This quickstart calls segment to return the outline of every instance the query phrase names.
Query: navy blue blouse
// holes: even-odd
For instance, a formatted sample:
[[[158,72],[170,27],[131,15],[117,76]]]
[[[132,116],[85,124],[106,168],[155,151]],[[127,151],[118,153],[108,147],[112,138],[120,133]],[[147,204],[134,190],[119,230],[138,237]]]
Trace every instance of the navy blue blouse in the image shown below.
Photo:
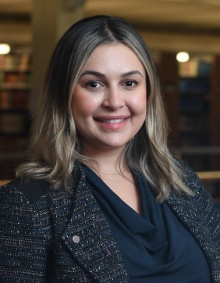
[[[119,249],[122,255],[129,278],[129,283],[177,283],[210,283],[210,273],[207,261],[200,247],[196,241],[186,228],[179,221],[170,209],[166,202],[158,204],[155,200],[147,182],[139,176],[136,176],[136,180],[141,196],[142,216],[137,213],[117,196],[91,169],[83,165],[86,175],[87,180],[92,192],[106,217],[112,232],[118,244]]]

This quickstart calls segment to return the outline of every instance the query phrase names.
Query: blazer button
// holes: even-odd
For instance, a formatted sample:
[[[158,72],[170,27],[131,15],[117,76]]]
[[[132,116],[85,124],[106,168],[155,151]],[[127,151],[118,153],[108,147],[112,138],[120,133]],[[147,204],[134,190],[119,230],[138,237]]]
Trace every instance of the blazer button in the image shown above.
[[[74,235],[72,238],[73,243],[78,244],[80,241],[80,237],[78,235]]]

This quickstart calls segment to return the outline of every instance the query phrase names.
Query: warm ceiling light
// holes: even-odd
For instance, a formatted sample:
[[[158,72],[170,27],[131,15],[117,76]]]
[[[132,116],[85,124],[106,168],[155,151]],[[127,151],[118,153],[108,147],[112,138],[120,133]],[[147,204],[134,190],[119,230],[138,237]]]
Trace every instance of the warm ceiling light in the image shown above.
[[[189,54],[186,52],[178,52],[176,56],[177,61],[180,62],[187,62],[189,59]]]
[[[10,46],[7,44],[0,44],[0,54],[8,54],[10,51]]]

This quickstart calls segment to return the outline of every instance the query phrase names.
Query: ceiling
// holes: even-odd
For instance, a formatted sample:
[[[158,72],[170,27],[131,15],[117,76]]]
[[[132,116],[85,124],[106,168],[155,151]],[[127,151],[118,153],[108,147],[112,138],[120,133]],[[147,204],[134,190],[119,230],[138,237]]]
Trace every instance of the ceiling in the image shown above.
[[[192,52],[215,53],[220,54],[220,0],[128,0],[124,1],[114,0],[86,0],[84,7],[84,12],[85,16],[100,14],[114,15],[126,18],[134,24],[148,43],[150,47],[156,50],[177,50],[184,49]],[[31,24],[32,8],[32,1],[48,1],[46,0],[0,0],[0,41],[18,44],[30,44],[32,40]],[[78,3],[85,2],[81,0],[59,0],[65,2],[72,1]]]

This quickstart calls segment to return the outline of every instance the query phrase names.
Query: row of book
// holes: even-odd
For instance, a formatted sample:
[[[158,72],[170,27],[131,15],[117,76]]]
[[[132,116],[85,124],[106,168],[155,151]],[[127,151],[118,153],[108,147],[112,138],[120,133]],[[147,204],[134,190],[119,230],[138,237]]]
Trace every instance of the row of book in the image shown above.
[[[19,90],[0,90],[0,110],[10,110],[8,109],[17,110],[24,110],[28,108],[28,105],[29,95],[28,91],[24,90],[20,89],[22,90],[17,89]]]
[[[25,120],[26,118],[24,114],[22,113],[9,113],[5,112],[0,114],[0,133],[9,134],[22,133],[26,130],[25,127]]]
[[[31,76],[30,72],[18,71],[0,71],[0,88],[4,88],[4,85],[8,85],[7,84],[12,88],[16,88],[16,87],[19,83],[25,85],[23,84],[29,85],[31,80]]]
[[[191,58],[189,61],[185,62],[181,62],[179,65],[179,76],[182,77],[196,77],[200,76],[205,77],[211,76],[210,75],[212,71],[212,63],[210,58],[205,59],[207,60],[202,60],[198,58]]]
[[[29,68],[31,64],[31,54],[28,52],[24,52],[22,53],[10,54],[4,55],[0,55],[0,70],[11,70],[15,69],[20,70],[24,70],[29,69]]]

